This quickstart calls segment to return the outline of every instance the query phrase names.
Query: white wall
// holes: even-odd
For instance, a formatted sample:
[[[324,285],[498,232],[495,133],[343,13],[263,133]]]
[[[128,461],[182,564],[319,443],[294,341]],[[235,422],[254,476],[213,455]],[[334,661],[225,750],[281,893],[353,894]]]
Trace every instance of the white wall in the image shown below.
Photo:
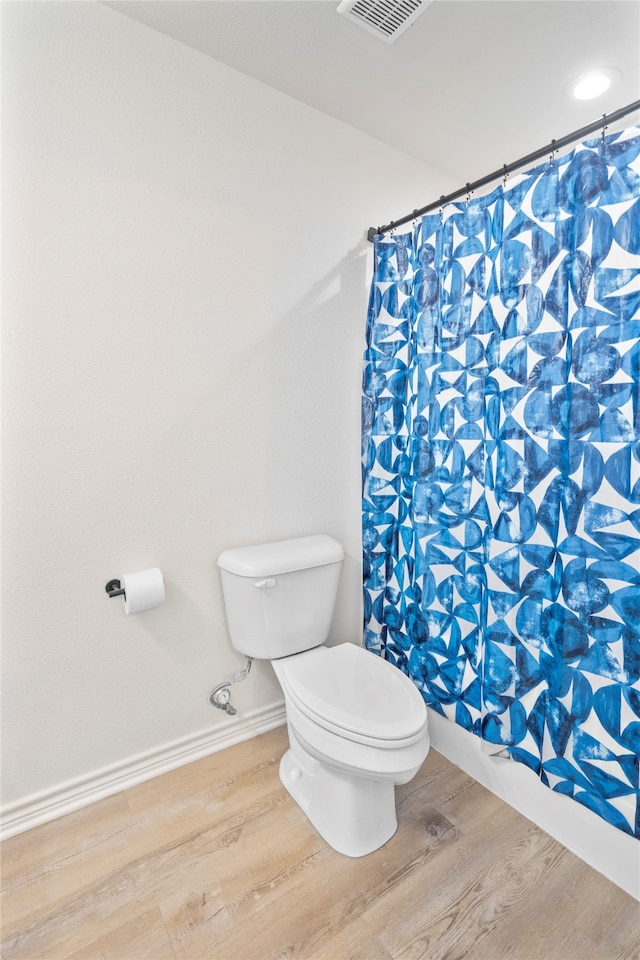
[[[269,665],[261,664],[232,693],[239,714],[233,720],[208,705],[209,689],[242,664],[228,642],[215,556],[229,546],[323,531],[338,537],[348,550],[334,634],[359,642],[361,634],[359,426],[360,372],[371,248],[363,238],[368,225],[399,215],[456,186],[423,165],[97,3],[3,3],[3,306],[4,336],[3,657],[2,784],[6,829],[21,829],[121,785],[282,719],[280,694]],[[129,619],[103,589],[108,579],[158,564],[165,574],[168,600],[157,610]]]

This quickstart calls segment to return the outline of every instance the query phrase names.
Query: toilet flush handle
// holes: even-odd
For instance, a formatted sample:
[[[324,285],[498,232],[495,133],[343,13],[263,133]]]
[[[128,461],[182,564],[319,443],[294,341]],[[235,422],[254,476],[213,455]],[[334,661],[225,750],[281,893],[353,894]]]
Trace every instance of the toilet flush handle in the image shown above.
[[[267,578],[255,582],[253,586],[259,589],[271,588],[276,586],[276,578]]]

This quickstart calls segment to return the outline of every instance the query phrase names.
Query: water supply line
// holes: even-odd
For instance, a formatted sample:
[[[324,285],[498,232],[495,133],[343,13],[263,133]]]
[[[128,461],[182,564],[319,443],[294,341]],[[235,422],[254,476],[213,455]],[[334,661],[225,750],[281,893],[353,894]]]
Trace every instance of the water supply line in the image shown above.
[[[245,679],[248,675],[251,669],[252,663],[252,658],[246,657],[244,667],[231,675],[212,689],[209,695],[209,700],[212,705],[224,711],[230,715],[235,715],[237,712],[230,701],[230,695],[229,686],[233,685]]]

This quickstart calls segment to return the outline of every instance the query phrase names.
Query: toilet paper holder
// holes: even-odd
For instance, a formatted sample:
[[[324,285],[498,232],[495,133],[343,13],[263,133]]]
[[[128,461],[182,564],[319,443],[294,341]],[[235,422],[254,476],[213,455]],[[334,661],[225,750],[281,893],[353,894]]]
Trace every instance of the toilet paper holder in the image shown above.
[[[121,585],[121,581],[118,579],[111,579],[105,586],[105,590],[108,596],[112,598],[125,595],[125,589]]]
[[[165,586],[162,571],[157,567],[125,574],[119,578],[110,580],[105,586],[105,590],[109,598],[120,597],[122,601],[123,609],[126,615],[142,613],[160,606],[165,600]]]

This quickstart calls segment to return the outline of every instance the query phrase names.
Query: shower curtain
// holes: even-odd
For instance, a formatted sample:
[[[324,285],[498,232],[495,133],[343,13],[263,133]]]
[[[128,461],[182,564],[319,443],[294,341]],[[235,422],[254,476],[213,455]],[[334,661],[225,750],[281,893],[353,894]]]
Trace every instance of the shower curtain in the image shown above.
[[[415,224],[410,233],[376,237],[367,326],[362,408],[364,607],[364,645],[394,663],[413,680],[431,707],[481,738],[485,749],[528,765],[547,786],[578,801],[621,830],[639,836],[640,673],[640,127],[619,134],[598,137],[497,186],[489,195],[452,204]]]

